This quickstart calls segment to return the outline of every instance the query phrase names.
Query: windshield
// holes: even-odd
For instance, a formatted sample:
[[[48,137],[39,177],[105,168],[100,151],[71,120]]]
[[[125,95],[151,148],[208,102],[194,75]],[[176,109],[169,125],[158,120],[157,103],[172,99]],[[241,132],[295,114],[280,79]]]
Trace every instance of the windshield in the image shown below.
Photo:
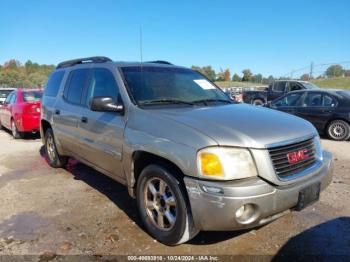
[[[8,95],[9,94],[14,90],[0,90],[0,98],[6,98]]]
[[[24,92],[23,93],[23,101],[26,102],[36,102],[40,101],[42,96],[42,92],[38,91],[26,91]]]
[[[140,66],[134,66],[132,67],[123,67],[122,70],[126,83],[133,98],[137,104],[141,105],[158,104],[162,103],[167,104],[186,104],[190,105],[199,102],[218,102],[231,103],[228,96],[210,82],[202,75],[192,70],[183,68],[145,66],[141,68]]]
[[[350,91],[346,90],[343,90],[336,92],[348,98],[350,98]]]
[[[319,89],[320,87],[310,82],[304,82],[302,83],[305,88],[308,89]]]

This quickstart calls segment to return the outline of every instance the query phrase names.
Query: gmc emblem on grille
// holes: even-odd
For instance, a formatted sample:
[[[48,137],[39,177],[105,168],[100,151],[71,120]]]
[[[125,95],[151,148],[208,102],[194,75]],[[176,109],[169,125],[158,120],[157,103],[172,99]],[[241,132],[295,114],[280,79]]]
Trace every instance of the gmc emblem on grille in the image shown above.
[[[310,157],[306,154],[308,151],[307,149],[303,149],[295,152],[292,152],[287,154],[289,164],[294,164],[302,160],[305,160],[309,158]]]

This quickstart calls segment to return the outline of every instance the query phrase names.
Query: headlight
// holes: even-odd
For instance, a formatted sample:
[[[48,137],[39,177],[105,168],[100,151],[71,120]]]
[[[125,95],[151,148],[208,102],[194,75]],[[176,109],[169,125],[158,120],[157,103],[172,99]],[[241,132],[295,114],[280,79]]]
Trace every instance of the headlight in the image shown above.
[[[245,178],[250,177],[257,176],[257,172],[255,164],[249,150],[240,148],[213,147],[211,148],[206,148],[199,151],[197,157],[197,165],[199,172],[200,176],[208,179],[223,180],[229,180]]]
[[[319,160],[322,160],[323,158],[323,156],[321,144],[319,136],[316,136],[314,139],[314,143],[316,151],[316,155]]]

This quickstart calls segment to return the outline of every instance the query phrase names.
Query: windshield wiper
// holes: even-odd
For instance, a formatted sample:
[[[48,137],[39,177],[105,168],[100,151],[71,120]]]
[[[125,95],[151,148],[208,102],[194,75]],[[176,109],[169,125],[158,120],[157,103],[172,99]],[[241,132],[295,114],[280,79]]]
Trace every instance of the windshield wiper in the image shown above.
[[[191,102],[195,104],[200,103],[204,103],[206,106],[208,102],[218,102],[232,104],[232,102],[228,100],[222,99],[204,99],[200,100],[193,101]]]
[[[161,100],[156,100],[148,101],[140,103],[141,106],[144,105],[162,104],[181,104],[194,105],[194,103],[180,100],[172,99],[159,99]]]

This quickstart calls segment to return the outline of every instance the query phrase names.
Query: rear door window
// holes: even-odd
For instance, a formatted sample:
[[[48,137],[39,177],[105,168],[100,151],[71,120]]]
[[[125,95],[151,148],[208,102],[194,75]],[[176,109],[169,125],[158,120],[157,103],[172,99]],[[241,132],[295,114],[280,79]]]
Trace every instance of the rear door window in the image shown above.
[[[277,100],[273,103],[274,106],[279,107],[293,107],[298,105],[302,95],[301,91],[299,94],[299,92],[297,93],[291,94],[284,96],[284,97]]]
[[[89,69],[76,69],[78,70],[71,71],[64,92],[64,99],[70,103],[78,105],[81,104],[82,95],[85,85],[86,85],[89,74]]]
[[[279,81],[275,83],[273,87],[273,90],[279,92],[284,92],[285,90],[286,84],[287,83],[283,81]]]
[[[45,87],[45,91],[44,92],[45,96],[53,96],[53,97],[57,96],[58,91],[62,81],[64,75],[64,71],[57,71],[53,73],[52,73]]]
[[[10,93],[7,97],[5,101],[6,104],[10,104],[10,102],[14,94],[14,92],[12,93]]]
[[[306,95],[303,105],[305,107],[318,107],[322,106],[322,93],[310,92]]]
[[[337,101],[332,97],[328,95],[324,94],[323,97],[323,104],[321,104],[325,107],[335,107],[337,103]]]
[[[296,82],[289,82],[288,86],[290,87],[288,88],[290,92],[298,90],[300,90],[303,88]]]
[[[10,104],[15,104],[17,99],[17,95],[16,92],[14,92],[11,97],[10,102]]]

